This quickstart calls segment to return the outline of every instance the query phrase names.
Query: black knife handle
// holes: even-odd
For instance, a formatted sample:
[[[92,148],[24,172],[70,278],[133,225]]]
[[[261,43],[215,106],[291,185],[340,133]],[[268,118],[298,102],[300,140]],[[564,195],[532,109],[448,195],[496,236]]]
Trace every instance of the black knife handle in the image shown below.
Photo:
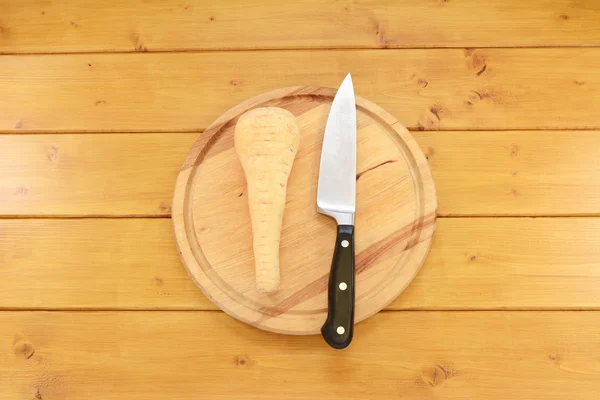
[[[355,264],[354,241],[354,226],[350,225],[338,225],[337,236],[329,281],[328,294],[328,314],[327,319],[321,330],[324,340],[332,347],[338,349],[346,348],[350,344],[353,335],[355,292]]]

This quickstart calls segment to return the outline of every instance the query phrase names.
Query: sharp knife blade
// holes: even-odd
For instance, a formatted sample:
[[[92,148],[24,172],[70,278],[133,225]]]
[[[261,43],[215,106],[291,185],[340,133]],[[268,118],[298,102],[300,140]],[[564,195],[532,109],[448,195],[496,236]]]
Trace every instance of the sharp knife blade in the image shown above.
[[[349,345],[353,336],[355,292],[354,285],[355,256],[354,251],[354,218],[356,207],[356,106],[351,75],[348,74],[339,88],[333,101],[326,125],[320,164],[317,199],[317,207],[318,211],[335,219],[338,225],[337,234],[328,288],[328,317],[321,330],[324,339],[332,348],[343,349]]]
[[[339,88],[333,101],[326,125],[321,155],[317,197],[317,210],[336,219],[339,224],[353,225],[356,203],[356,106],[352,79],[349,73]]]

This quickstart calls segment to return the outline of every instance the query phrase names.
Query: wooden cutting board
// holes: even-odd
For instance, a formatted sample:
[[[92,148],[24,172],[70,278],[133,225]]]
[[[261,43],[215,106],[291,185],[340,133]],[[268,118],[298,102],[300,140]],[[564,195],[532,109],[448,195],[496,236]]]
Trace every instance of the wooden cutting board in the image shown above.
[[[231,316],[262,329],[287,334],[317,334],[326,318],[327,285],[336,235],[335,220],[317,213],[316,198],[321,149],[325,125],[336,89],[316,87],[296,87],[275,90],[245,101],[222,115],[200,136],[191,149],[178,176],[173,200],[172,215],[177,243],[182,260],[190,276],[208,298]],[[435,226],[437,201],[432,176],[425,157],[409,132],[392,116],[372,102],[357,96],[357,181],[356,240],[356,299],[355,322],[359,322],[383,309],[404,290],[417,273],[427,254]],[[280,247],[281,288],[278,293],[270,295],[258,294],[255,284],[251,223],[248,208],[245,178],[233,145],[233,133],[237,118],[249,109],[263,106],[283,107],[296,115],[301,132],[299,149],[289,180]]]

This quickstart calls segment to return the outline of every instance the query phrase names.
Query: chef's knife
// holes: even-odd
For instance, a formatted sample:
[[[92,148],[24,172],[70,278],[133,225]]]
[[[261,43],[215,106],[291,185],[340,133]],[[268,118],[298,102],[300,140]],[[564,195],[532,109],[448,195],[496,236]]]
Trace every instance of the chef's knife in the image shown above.
[[[324,339],[332,348],[343,349],[349,345],[353,335],[355,290],[354,231],[354,219],[356,204],[356,109],[354,91],[351,76],[349,73],[339,88],[333,101],[326,125],[321,155],[317,199],[317,208],[319,212],[337,220],[337,236],[328,286],[328,314],[327,319],[321,330]]]

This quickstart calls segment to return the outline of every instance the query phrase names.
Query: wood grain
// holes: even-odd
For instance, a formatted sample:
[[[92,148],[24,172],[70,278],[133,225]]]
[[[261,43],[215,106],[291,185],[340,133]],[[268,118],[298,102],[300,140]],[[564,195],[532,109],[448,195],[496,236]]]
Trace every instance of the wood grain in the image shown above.
[[[62,399],[83,396],[87,399],[180,399],[194,397],[217,399],[281,399],[281,393],[292,399],[336,398],[357,399],[417,398],[422,399],[519,399],[528,400],[597,399],[599,369],[597,356],[600,347],[599,312],[410,312],[382,313],[356,326],[354,341],[345,352],[333,352],[317,335],[306,337],[274,335],[240,323],[221,313],[191,312],[137,312],[78,313],[4,312],[0,314],[0,345],[4,353],[0,360],[0,371],[5,379],[0,380],[0,398]]]
[[[600,182],[598,178],[600,163],[600,132],[572,131],[532,132],[420,132],[416,137],[427,157],[433,172],[439,199],[439,214],[447,216],[486,215],[600,215]]]
[[[0,306],[4,309],[179,309],[216,310],[189,278],[179,259],[174,240],[171,221],[166,219],[122,219],[22,220],[0,220],[0,263],[3,277],[0,281]],[[432,247],[424,265],[408,288],[386,309],[403,310],[439,310],[548,309],[600,309],[599,287],[600,283],[598,240],[600,236],[600,220],[595,218],[462,218],[458,219],[438,219]]]
[[[160,309],[179,308],[215,309],[189,278],[180,261],[176,250],[171,221],[166,219],[85,219],[81,220],[27,219],[0,220],[0,257],[1,273],[0,286],[2,290],[0,304],[7,308],[87,309],[91,308]]]
[[[353,74],[356,93],[380,105],[407,127],[426,130],[477,129],[571,129],[600,128],[595,106],[600,103],[600,48],[575,48],[571,49],[482,49],[323,51],[276,51],[134,54],[95,54],[39,56],[3,56],[0,68],[0,131],[14,132],[67,131],[199,131],[232,106],[246,99],[277,88],[301,85],[337,87],[349,70]]]
[[[236,0],[225,3],[214,0],[164,1],[159,2],[114,0],[102,2],[92,0],[51,2],[40,0],[13,1],[1,0],[0,5],[2,12],[0,38],[0,53],[44,53],[67,52],[218,50],[229,49],[338,48],[478,47],[567,46],[600,45],[599,4],[591,1],[585,2],[534,0],[528,2],[495,0],[482,3],[475,0],[414,2],[409,0],[351,1],[324,2],[317,0],[307,0],[292,3],[270,0],[258,3]]]
[[[337,89],[317,87],[298,87],[289,89],[277,89],[241,103],[216,119],[191,147],[178,177],[173,197],[172,216],[177,245],[183,262],[191,277],[205,295],[227,313],[244,322],[269,331],[290,334],[318,334],[327,317],[327,288],[337,228],[334,219],[317,213],[316,205],[318,176],[325,127]],[[353,181],[356,172],[356,305],[353,318],[357,323],[375,314],[394,300],[408,285],[418,272],[428,252],[435,227],[437,203],[432,175],[425,157],[412,136],[395,118],[373,103],[356,95],[356,171],[351,173]],[[299,146],[287,184],[280,241],[277,248],[281,271],[281,282],[278,292],[265,295],[258,290],[252,239],[256,233],[250,219],[248,171],[244,172],[239,154],[234,147],[234,134],[246,112],[257,107],[278,107],[288,111],[299,127]]]
[[[0,176],[0,215],[43,215],[47,216],[62,215],[131,215],[170,216],[172,193],[181,163],[197,135],[124,134],[120,135],[0,135],[0,168],[3,172]]]
[[[169,216],[175,180],[185,156],[199,133],[165,133],[161,134],[94,134],[0,135],[0,215],[9,216],[37,215],[42,216]],[[600,156],[600,131],[530,131],[508,132],[501,131],[479,132],[456,131],[452,132],[412,132],[429,160],[439,200],[438,214],[442,216],[497,215],[507,216],[558,215],[600,215],[600,181],[596,178]]]
[[[600,214],[599,151],[600,57],[600,3],[582,0],[426,0],[254,1],[180,0],[61,0],[0,0],[0,225],[0,399],[250,399],[355,399],[598,399],[598,393],[600,222]],[[431,252],[412,284],[385,311],[357,325],[354,343],[344,353],[331,351],[318,335],[307,337],[275,335],[247,326],[220,312],[192,283],[179,259],[169,218],[124,218],[134,216],[169,217],[175,180],[189,147],[213,119],[240,101],[275,88],[302,85],[336,87],[348,71],[353,73],[358,94],[377,102],[413,131],[430,164],[437,189],[441,217],[438,221]],[[573,218],[487,218],[493,216],[545,216]]]

